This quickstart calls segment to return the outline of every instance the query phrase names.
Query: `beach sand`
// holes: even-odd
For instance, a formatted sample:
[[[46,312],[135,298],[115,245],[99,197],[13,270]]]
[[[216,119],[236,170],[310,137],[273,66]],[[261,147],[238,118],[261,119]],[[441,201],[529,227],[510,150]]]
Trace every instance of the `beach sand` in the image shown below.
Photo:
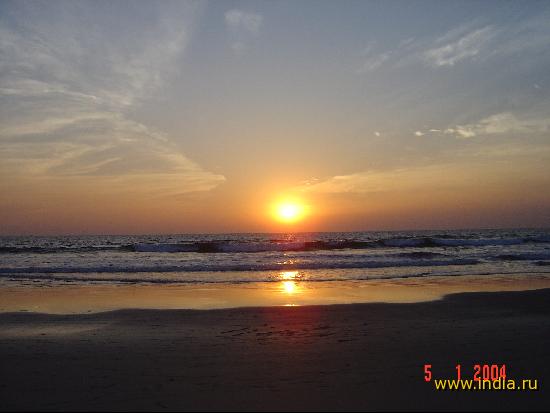
[[[188,310],[122,310],[95,314],[50,315],[19,312],[0,314],[0,410],[353,410],[479,410],[544,410],[549,408],[550,358],[550,289],[532,291],[452,294],[441,300],[417,303],[244,308],[202,311]],[[472,377],[474,364],[506,364],[508,379],[538,379],[539,391],[436,391],[432,382],[424,382],[424,364],[431,364],[434,378],[455,378],[457,363],[462,365],[462,378]]]

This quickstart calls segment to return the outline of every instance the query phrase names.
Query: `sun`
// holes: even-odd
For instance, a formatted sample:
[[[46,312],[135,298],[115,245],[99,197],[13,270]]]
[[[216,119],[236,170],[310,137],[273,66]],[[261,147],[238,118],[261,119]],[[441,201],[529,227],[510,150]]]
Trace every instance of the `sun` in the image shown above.
[[[300,210],[299,206],[295,204],[282,204],[279,208],[279,214],[282,219],[287,220],[295,220],[299,214]]]
[[[291,223],[296,222],[302,219],[306,212],[306,207],[301,203],[297,201],[283,201],[275,205],[274,210],[274,215],[276,219],[284,223]]]

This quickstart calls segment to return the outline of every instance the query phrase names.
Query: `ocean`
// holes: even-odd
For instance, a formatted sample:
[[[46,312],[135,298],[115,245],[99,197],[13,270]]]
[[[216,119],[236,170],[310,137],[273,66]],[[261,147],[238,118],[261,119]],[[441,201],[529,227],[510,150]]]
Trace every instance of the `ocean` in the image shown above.
[[[356,232],[232,234],[67,236],[0,236],[0,285],[107,284],[147,284],[154,283],[177,284],[274,282],[289,278],[305,282],[328,281],[348,281],[423,277],[508,274],[539,274],[550,273],[550,229],[530,229],[492,230],[459,230],[379,232]]]

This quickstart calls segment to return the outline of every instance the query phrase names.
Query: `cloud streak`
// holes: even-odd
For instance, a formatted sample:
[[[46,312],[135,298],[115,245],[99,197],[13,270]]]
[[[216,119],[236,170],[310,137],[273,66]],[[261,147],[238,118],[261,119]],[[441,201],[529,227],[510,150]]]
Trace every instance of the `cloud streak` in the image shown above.
[[[495,37],[496,33],[495,29],[491,26],[487,26],[473,31],[438,47],[430,49],[424,52],[424,57],[429,64],[436,67],[447,66],[453,66],[461,61],[474,58],[479,55],[484,47],[491,39]]]
[[[334,176],[324,180],[315,180],[306,183],[296,188],[297,191],[312,194],[371,194],[421,190],[428,187],[432,190],[461,184],[460,169],[454,165],[430,165],[420,167],[402,168],[384,171],[378,171],[374,170]],[[449,172],[442,175],[441,170]]]
[[[55,2],[43,7],[35,3],[21,3],[15,21],[0,20],[0,121],[0,159],[11,175],[25,176],[38,175],[55,178],[86,176],[134,180],[137,175],[150,182],[169,179],[173,192],[179,193],[213,189],[226,178],[206,171],[179,151],[166,134],[151,128],[133,118],[132,112],[165,86],[187,47],[196,16],[195,7],[189,4],[176,4],[160,13],[147,7],[139,13],[114,13],[129,20],[121,25],[109,14],[111,10],[103,5],[70,2],[66,3]]]
[[[241,54],[245,52],[248,46],[251,37],[255,37],[259,35],[260,30],[264,20],[262,15],[257,13],[237,9],[233,9],[226,12],[224,16],[225,23],[230,32],[233,39],[231,45],[231,49],[237,54]]]
[[[512,134],[523,135],[547,133],[550,129],[550,120],[547,116],[535,115],[524,115],[518,116],[511,112],[501,112],[487,117],[473,123],[452,126],[445,129],[431,129],[424,131],[416,131],[415,135],[420,137],[429,134],[450,135],[464,139],[494,135],[508,135]]]
[[[528,18],[505,26],[496,24],[484,24],[478,21],[453,27],[438,37],[413,38],[409,37],[401,41],[393,48],[382,50],[376,47],[375,41],[369,42],[367,46],[361,53],[362,60],[356,72],[364,74],[377,71],[383,68],[390,68],[394,69],[418,65],[428,66],[434,69],[443,69],[474,61],[480,62],[495,58],[503,58],[526,53],[535,53],[544,49],[550,40],[550,14],[546,12],[534,17]]]
[[[232,9],[225,13],[225,21],[229,28],[240,31],[246,31],[254,34],[258,33],[263,22],[263,17],[259,14],[251,12],[248,12],[236,9]]]

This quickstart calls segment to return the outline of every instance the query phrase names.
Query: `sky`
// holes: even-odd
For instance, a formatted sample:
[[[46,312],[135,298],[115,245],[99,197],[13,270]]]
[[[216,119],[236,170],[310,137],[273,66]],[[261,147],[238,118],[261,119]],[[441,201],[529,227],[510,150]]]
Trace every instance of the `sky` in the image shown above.
[[[550,3],[546,1],[207,1],[1,1],[0,11],[0,234],[128,234],[151,233],[332,231],[516,227],[550,227]],[[289,225],[272,219],[272,205],[287,198],[307,206],[307,216]]]

